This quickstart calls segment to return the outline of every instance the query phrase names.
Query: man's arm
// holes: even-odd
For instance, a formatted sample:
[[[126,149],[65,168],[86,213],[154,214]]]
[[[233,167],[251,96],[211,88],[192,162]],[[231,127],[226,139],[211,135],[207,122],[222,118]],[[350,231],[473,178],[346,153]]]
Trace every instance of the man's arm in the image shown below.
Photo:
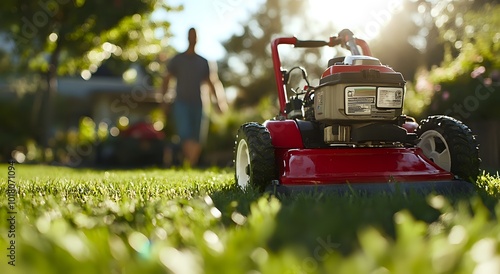
[[[167,111],[168,106],[166,98],[166,95],[168,91],[169,85],[170,80],[172,76],[171,74],[167,72],[163,78],[161,89],[162,100],[161,101],[160,106],[163,111]]]
[[[172,76],[171,74],[167,72],[163,78],[163,82],[161,88],[161,92],[163,96],[167,93],[170,80]]]
[[[210,92],[214,95],[217,101],[217,105],[219,110],[223,113],[227,111],[228,110],[228,106],[222,83],[220,81],[216,75],[215,76],[211,75],[204,81],[208,84]]]

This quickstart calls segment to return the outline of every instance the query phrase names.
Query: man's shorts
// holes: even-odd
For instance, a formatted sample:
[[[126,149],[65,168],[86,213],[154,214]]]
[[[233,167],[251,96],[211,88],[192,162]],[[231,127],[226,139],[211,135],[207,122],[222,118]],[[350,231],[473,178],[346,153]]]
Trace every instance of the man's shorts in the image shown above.
[[[195,105],[179,101],[175,101],[173,105],[173,118],[175,122],[176,131],[180,138],[181,142],[188,140],[192,140],[200,143],[201,138],[200,134],[201,130],[203,115],[203,111],[202,106]]]

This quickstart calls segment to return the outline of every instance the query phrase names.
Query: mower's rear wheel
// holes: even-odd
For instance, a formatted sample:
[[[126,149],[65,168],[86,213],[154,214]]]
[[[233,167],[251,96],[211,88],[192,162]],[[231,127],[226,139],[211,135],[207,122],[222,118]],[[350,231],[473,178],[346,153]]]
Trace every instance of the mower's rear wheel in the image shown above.
[[[264,191],[267,186],[270,185],[271,181],[276,179],[276,175],[274,149],[272,145],[269,131],[262,125],[253,122],[247,123],[241,126],[238,131],[235,152],[235,179],[239,187],[244,189],[250,186],[255,187],[260,191]]]
[[[478,144],[474,136],[469,128],[461,122],[453,118],[445,116],[431,116],[426,119],[422,120],[417,130],[417,134],[420,140],[417,146],[421,148],[425,156],[431,160],[440,167],[445,170],[450,172],[459,177],[470,182],[475,182],[479,174],[479,167],[480,161],[479,157]]]

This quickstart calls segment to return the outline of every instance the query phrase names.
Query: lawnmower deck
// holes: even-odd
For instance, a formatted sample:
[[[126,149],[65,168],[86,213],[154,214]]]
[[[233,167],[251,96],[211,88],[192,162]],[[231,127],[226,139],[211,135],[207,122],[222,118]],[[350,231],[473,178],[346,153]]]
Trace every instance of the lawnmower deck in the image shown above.
[[[295,149],[276,151],[283,164],[280,179],[281,183],[286,185],[331,184],[358,183],[387,182],[445,181],[453,180],[453,175],[437,166],[427,159],[418,148],[329,148],[325,149]]]
[[[401,191],[406,192],[414,191],[427,193],[433,191],[440,193],[457,192],[470,192],[473,188],[472,184],[459,180],[455,180],[453,174],[442,169],[424,156],[419,148],[410,148],[397,147],[393,148],[338,148],[316,149],[281,149],[276,151],[278,161],[283,163],[280,170],[279,188],[281,192],[310,191],[332,191],[340,193],[352,191],[372,192],[376,191],[389,192]]]

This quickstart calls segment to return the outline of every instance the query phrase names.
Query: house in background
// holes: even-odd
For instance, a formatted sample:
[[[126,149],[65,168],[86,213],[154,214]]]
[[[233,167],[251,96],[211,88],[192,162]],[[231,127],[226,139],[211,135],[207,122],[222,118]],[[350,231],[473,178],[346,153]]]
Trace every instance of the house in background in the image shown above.
[[[114,74],[104,65],[92,75],[72,76],[62,76],[57,78],[58,88],[53,105],[53,118],[49,132],[53,139],[50,143],[52,148],[55,161],[65,165],[68,161],[55,159],[64,154],[72,154],[68,146],[74,146],[74,142],[68,140],[77,138],[82,118],[89,117],[95,124],[94,131],[105,129],[108,136],[106,143],[111,139],[124,138],[134,139],[154,136],[158,139],[164,135],[162,131],[164,124],[160,121],[153,122],[150,115],[156,110],[156,120],[158,119],[159,107],[163,97],[153,86],[151,77],[147,75],[140,66],[133,65],[122,74]],[[2,112],[6,118],[0,123],[0,160],[5,161],[11,158],[14,154],[21,155],[18,159],[24,161],[35,161],[39,159],[41,151],[28,153],[37,149],[33,144],[39,139],[42,114],[40,110],[41,101],[44,95],[44,89],[21,95],[13,85],[17,78],[10,76],[0,81],[0,102],[2,106]],[[30,83],[30,79],[23,79],[18,82]],[[142,149],[148,149],[148,144],[142,143]],[[131,147],[135,144],[129,142],[127,146]],[[95,142],[93,146],[102,145]],[[40,89],[39,83],[34,85]],[[158,152],[163,150],[155,148]]]
[[[152,121],[151,114],[154,110],[158,110],[163,97],[152,85],[152,79],[137,66],[133,66],[121,76],[114,75],[103,67],[86,80],[82,77],[58,77],[58,98],[60,109],[58,110],[62,117],[55,117],[55,121],[59,130],[66,130],[77,127],[82,117],[90,117],[96,126],[96,130],[103,126],[109,136],[105,141],[96,142],[93,146],[95,148],[90,156],[85,158],[85,164],[95,164],[107,166],[163,165],[163,153],[164,135],[162,131],[164,124],[160,121]]]
[[[68,117],[56,117],[55,120],[62,118],[65,126],[76,126],[81,116],[88,116],[97,124],[104,122],[111,126],[116,124],[121,117],[127,117],[130,125],[145,120],[148,115],[158,106],[163,98],[152,85],[150,77],[143,73],[140,67],[135,66],[129,69],[124,75],[128,74],[129,79],[134,81],[126,82],[121,75],[114,75],[104,68],[99,70],[89,78],[84,80],[81,76],[73,77],[62,77],[58,78],[58,98],[65,104]]]

